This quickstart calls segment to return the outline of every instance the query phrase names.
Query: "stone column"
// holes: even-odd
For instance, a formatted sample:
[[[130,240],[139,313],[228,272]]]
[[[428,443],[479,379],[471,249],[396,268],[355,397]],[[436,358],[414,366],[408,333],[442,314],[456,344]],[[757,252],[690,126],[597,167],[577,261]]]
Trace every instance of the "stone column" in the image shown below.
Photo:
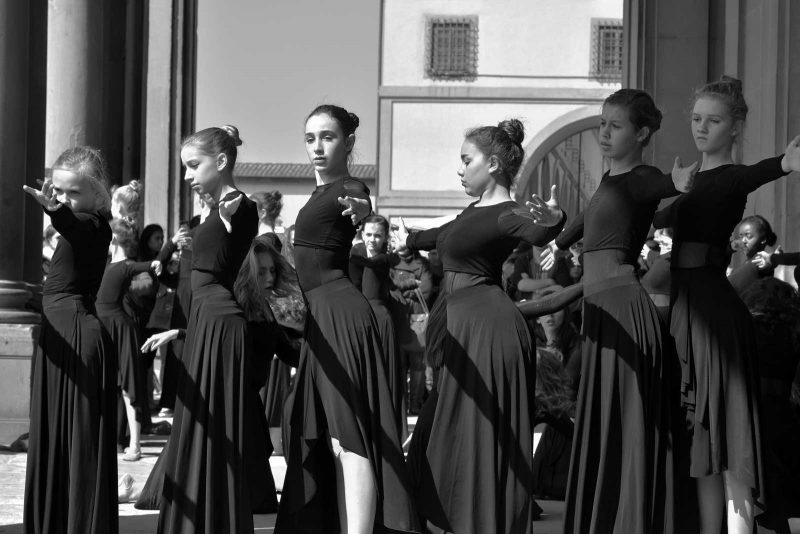
[[[103,3],[90,0],[49,0],[47,43],[47,95],[46,122],[47,126],[45,163],[49,168],[64,149],[80,145],[101,146],[103,82],[102,74],[103,54]]]
[[[41,222],[28,230],[26,222],[35,208],[25,197],[21,187],[26,183],[31,184],[42,175],[41,151],[43,127],[31,121],[41,120],[44,101],[41,83],[44,64],[43,29],[47,18],[40,18],[47,3],[40,0],[28,2],[0,2],[0,103],[0,164],[0,248],[4,251],[0,256],[0,392],[0,444],[9,444],[28,429],[31,359],[37,344],[39,314],[29,309],[28,305],[32,295],[29,285],[25,283],[26,250],[32,254],[39,247],[39,272],[41,276]],[[36,276],[28,273],[30,280]]]

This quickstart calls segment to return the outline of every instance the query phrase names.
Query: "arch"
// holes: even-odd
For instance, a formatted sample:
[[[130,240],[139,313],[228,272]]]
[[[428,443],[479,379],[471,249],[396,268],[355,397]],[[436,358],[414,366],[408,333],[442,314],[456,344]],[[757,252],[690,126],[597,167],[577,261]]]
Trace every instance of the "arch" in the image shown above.
[[[560,186],[560,204],[566,209],[575,210],[582,209],[590,194],[591,184],[580,177],[587,168],[593,170],[594,166],[602,167],[602,159],[599,163],[590,157],[590,165],[585,165],[583,149],[586,140],[597,147],[595,130],[599,121],[600,103],[581,107],[564,114],[552,121],[535,135],[525,146],[525,156],[519,173],[516,186],[516,197],[519,202],[523,202],[534,192],[545,192],[553,183]],[[576,152],[577,143],[577,162],[564,157]]]

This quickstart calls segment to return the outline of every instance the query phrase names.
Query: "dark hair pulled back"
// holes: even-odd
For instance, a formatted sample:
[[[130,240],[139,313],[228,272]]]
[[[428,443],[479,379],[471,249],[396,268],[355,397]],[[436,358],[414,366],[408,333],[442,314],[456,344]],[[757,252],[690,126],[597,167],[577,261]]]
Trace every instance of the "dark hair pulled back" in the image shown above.
[[[770,223],[761,215],[753,215],[745,218],[739,223],[739,226],[746,224],[751,224],[757,227],[759,232],[764,238],[767,246],[774,246],[777,241],[777,236],[773,230]]]
[[[347,136],[354,134],[360,123],[358,116],[337,105],[325,104],[317,107],[306,117],[306,122],[312,117],[323,114],[328,115],[337,121],[344,135]]]
[[[628,111],[630,120],[639,131],[646,126],[648,129],[648,135],[642,142],[642,146],[647,146],[653,134],[660,129],[662,118],[662,114],[649,94],[643,90],[625,88],[617,91],[606,98],[603,105],[613,105],[623,107]]]
[[[524,157],[524,150],[522,146],[525,131],[522,122],[517,119],[502,120],[497,126],[483,126],[469,130],[464,138],[472,143],[488,158],[495,155],[499,163],[502,173],[509,181],[513,180],[519,170]]]
[[[243,144],[236,126],[226,125],[222,127],[213,127],[204,129],[189,135],[183,139],[182,147],[191,145],[195,146],[207,155],[215,156],[223,152],[227,157],[231,170],[235,164],[238,154],[237,147]]]

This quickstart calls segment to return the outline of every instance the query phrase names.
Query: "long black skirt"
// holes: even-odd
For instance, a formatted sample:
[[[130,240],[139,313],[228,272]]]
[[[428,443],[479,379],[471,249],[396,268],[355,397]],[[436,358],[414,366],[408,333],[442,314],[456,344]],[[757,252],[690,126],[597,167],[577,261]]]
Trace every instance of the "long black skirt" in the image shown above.
[[[265,414],[269,428],[282,428],[283,413],[285,402],[290,390],[291,382],[291,366],[285,363],[275,356],[270,363],[268,380],[266,386],[260,391],[261,399],[264,405]]]
[[[395,330],[393,318],[389,309],[382,301],[370,299],[369,303],[375,316],[383,349],[384,363],[387,375],[393,405],[401,438],[403,442],[408,434],[404,400],[405,384],[400,350]]]
[[[229,291],[221,286],[211,285],[194,290],[183,358],[185,368],[179,375],[172,433],[164,453],[164,482],[158,529],[158,533],[229,533],[252,532],[253,526],[249,484],[246,471],[246,411],[252,389],[249,384],[248,363],[250,345],[247,336],[247,323],[240,308]]]
[[[672,403],[677,404],[677,389],[671,385],[673,374],[671,343],[655,306],[634,275],[623,275],[587,286],[584,290],[583,345],[582,366],[565,509],[564,530],[565,534],[620,533],[639,533],[658,534],[674,532],[675,490],[673,449],[674,409]]]
[[[99,320],[81,296],[61,294],[44,296],[42,326],[38,350],[34,357],[32,383],[30,434],[24,498],[24,528],[26,533],[111,534],[118,532],[117,483],[117,462],[115,436],[117,381],[116,361],[109,337]]]
[[[423,408],[413,435],[408,460],[414,482],[417,506],[424,519],[444,530],[460,534],[497,533],[530,533],[532,517],[531,500],[533,485],[532,465],[535,370],[533,347],[525,319],[500,287],[478,281],[478,285],[455,290],[438,300],[432,311],[426,334],[428,350],[438,352],[428,355],[430,361],[442,361],[437,394],[430,397]],[[477,313],[477,310],[491,310],[491,313]]]
[[[305,337],[293,388],[286,406],[285,422],[288,431],[283,444],[287,457],[287,468],[275,533],[306,532],[312,533],[336,531],[338,523],[336,477],[330,439],[336,438],[342,447],[369,460],[378,494],[375,522],[377,531],[388,529],[404,532],[420,532],[416,513],[412,504],[402,450],[376,321],[367,301],[348,279],[339,279],[305,292],[308,308]]]
[[[674,269],[672,273],[671,330],[681,364],[681,401],[686,411],[688,424],[691,432],[690,475],[697,478],[729,471],[739,480],[753,489],[759,504],[763,505],[764,473],[759,425],[757,351],[753,324],[748,310],[726,278],[724,270],[712,268]]]

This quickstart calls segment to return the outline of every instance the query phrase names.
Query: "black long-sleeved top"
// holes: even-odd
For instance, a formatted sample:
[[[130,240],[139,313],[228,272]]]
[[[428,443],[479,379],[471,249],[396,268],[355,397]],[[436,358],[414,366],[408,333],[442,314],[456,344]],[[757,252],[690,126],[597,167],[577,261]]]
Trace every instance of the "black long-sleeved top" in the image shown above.
[[[60,293],[95,296],[100,286],[108,255],[108,248],[113,235],[107,219],[96,213],[75,213],[65,205],[55,210],[43,210],[50,216],[52,225],[62,236],[52,257],[50,271],[43,287],[43,296],[52,295]]]
[[[556,245],[561,249],[566,249],[583,237],[583,246],[584,254],[593,251],[611,249],[622,250],[624,264],[636,265],[641,250],[660,200],[666,198],[678,195],[670,175],[666,175],[656,168],[648,165],[640,165],[627,172],[613,176],[606,172],[584,212],[577,216],[556,240]]]
[[[488,277],[500,286],[502,265],[521,240],[537,246],[543,246],[554,238],[563,227],[567,215],[562,216],[560,223],[552,227],[546,227],[536,224],[529,212],[513,201],[507,201],[494,205],[481,207],[471,204],[452,221],[440,227],[410,234],[405,244],[412,250],[438,250],[445,271],[464,273]]]
[[[192,245],[192,290],[210,284],[219,284],[231,291],[239,269],[257,232],[258,222],[257,205],[240,191],[234,191],[227,194],[220,202],[232,200],[238,195],[244,196],[236,210],[232,215],[230,223],[232,231],[228,232],[219,214],[218,208],[213,208],[205,220],[194,231]]]
[[[304,291],[309,291],[331,281],[347,277],[350,251],[356,231],[350,217],[341,215],[344,208],[338,202],[338,197],[350,197],[369,200],[369,190],[362,181],[349,177],[345,177],[330,183],[318,186],[298,214],[295,226],[294,248],[295,264],[300,285]]]
[[[741,220],[747,200],[747,195],[763,185],[786,175],[781,166],[781,156],[764,160],[751,166],[735,165],[725,165],[697,173],[691,191],[683,195],[669,206],[657,214],[654,221],[656,227],[672,226],[674,234],[673,239],[673,257],[679,249],[682,242],[695,242],[708,244],[720,250],[728,250],[731,232]]]
[[[364,244],[357,244],[351,250],[349,276],[353,282],[361,291],[368,300],[379,300],[385,303],[389,302],[392,283],[390,269],[400,261],[399,256],[395,254],[382,253],[368,258]]]
[[[116,311],[125,312],[123,305],[124,297],[133,277],[140,273],[149,272],[151,264],[151,262],[136,262],[129,260],[124,260],[107,265],[97,295],[96,302],[95,302],[98,314],[103,315],[107,313],[112,313]]]

